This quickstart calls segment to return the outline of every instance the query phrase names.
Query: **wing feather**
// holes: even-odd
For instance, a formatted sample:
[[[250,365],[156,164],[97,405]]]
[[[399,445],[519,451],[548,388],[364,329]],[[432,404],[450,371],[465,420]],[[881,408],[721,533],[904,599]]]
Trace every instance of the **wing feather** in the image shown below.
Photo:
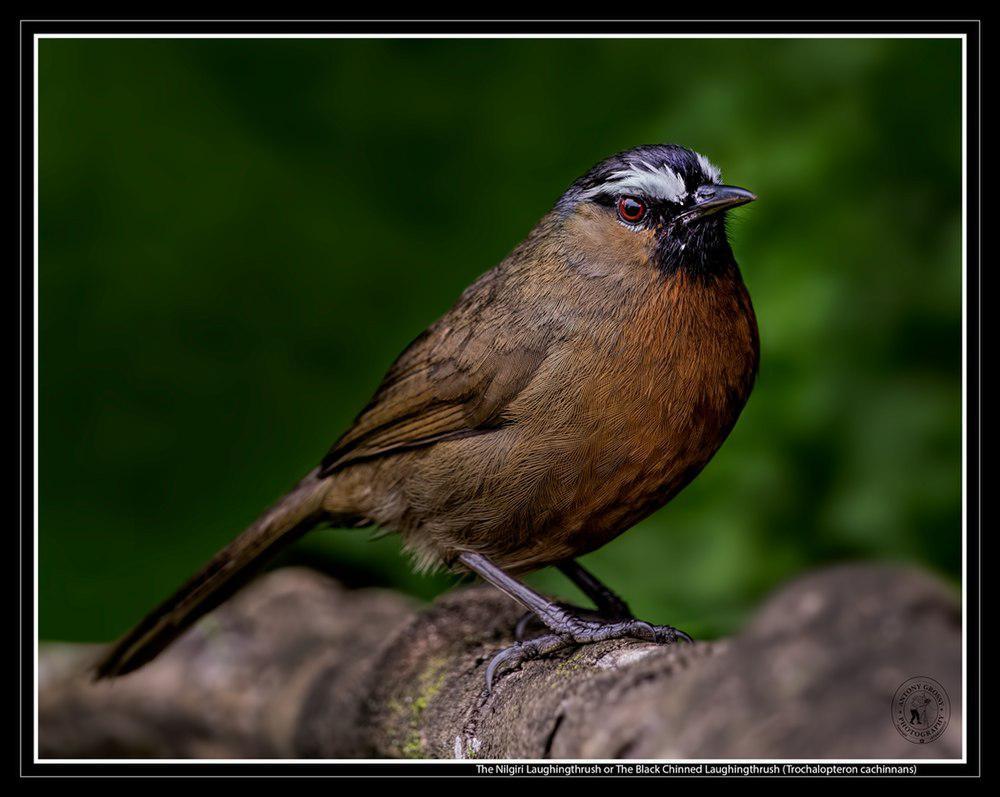
[[[451,311],[412,342],[388,371],[371,401],[327,453],[321,464],[321,475],[328,475],[350,464],[450,439],[488,432],[514,420],[503,412],[531,380],[546,356],[545,335],[535,328],[521,338],[498,339],[488,316],[497,311],[492,300],[495,290],[488,274],[468,291]]]

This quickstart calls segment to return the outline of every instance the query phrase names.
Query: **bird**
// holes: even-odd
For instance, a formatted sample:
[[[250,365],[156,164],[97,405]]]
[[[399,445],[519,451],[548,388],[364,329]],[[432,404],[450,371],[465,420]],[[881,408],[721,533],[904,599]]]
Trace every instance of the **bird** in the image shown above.
[[[573,182],[509,256],[474,281],[443,316],[418,335],[392,364],[368,404],[310,472],[197,573],[108,649],[95,667],[96,679],[125,675],[150,661],[192,624],[248,582],[274,554],[316,526],[375,527],[379,533],[397,533],[417,570],[475,574],[520,604],[545,633],[525,640],[520,622],[516,642],[494,654],[485,674],[489,691],[498,672],[564,648],[608,639],[633,638],[662,643],[691,642],[690,636],[672,626],[651,624],[634,617],[626,602],[575,560],[601,547],[667,503],[700,473],[733,429],[755,384],[761,350],[756,316],[727,235],[727,213],[758,198],[750,190],[722,183],[719,169],[700,153],[674,143],[637,146],[606,158]],[[526,585],[518,575],[547,566],[557,566],[597,607],[590,612],[554,601]]]

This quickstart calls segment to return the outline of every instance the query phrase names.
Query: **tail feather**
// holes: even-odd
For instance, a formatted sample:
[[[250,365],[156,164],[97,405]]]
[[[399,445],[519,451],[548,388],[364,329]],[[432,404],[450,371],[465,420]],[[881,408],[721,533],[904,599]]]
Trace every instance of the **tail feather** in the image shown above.
[[[175,593],[154,609],[108,651],[96,666],[95,679],[106,678],[131,672],[154,658],[175,639],[202,616],[223,602],[242,586],[275,554],[321,521],[324,515],[322,504],[329,481],[318,478],[318,469],[313,471],[239,536],[219,552]]]

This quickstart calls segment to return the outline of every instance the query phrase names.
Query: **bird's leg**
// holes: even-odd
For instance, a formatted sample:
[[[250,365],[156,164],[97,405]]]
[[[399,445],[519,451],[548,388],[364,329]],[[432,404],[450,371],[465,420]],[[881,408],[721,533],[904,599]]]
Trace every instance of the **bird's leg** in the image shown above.
[[[619,621],[636,618],[625,601],[604,584],[594,575],[574,560],[566,560],[558,565],[559,569],[591,599],[602,616]],[[652,625],[658,642],[670,643],[679,639],[689,642],[693,641],[689,635],[671,626]]]
[[[574,560],[566,560],[556,565],[594,604],[599,615],[612,620],[620,620],[633,619],[634,615],[625,601],[600,581],[597,577]],[[519,641],[524,639],[532,620],[536,618],[534,613],[529,611],[521,617],[515,627],[515,639]]]
[[[613,619],[625,619],[634,617],[627,603],[575,560],[567,560],[558,564],[558,568],[592,601],[601,614]]]
[[[509,575],[482,554],[464,552],[457,557],[464,565],[533,613],[552,633],[516,644],[498,653],[488,665],[486,677],[488,692],[492,687],[493,677],[498,667],[506,662],[513,668],[524,661],[554,652],[564,647],[612,639],[631,638],[667,643],[679,640],[691,641],[687,635],[669,626],[656,627],[631,617],[613,621],[594,620],[586,619],[569,607],[555,603]]]

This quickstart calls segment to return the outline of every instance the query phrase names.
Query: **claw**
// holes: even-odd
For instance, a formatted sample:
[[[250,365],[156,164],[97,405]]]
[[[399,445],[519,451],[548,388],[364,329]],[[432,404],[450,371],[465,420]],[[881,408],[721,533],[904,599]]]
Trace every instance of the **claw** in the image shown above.
[[[486,684],[487,694],[491,694],[495,676],[500,665],[512,660],[515,666],[520,666],[523,662],[551,652],[572,643],[554,633],[523,642],[519,642],[502,650],[494,656],[487,667],[486,676]]]
[[[486,676],[486,688],[487,694],[492,693],[493,683],[495,673],[500,664],[509,659],[516,653],[521,646],[519,642],[516,646],[512,646],[504,649],[494,656],[487,667]]]
[[[655,626],[655,641],[664,644],[671,644],[677,642],[684,642],[692,645],[694,641],[690,635],[685,632],[671,626]]]
[[[528,625],[534,617],[533,613],[527,611],[518,621],[514,630],[514,634],[516,641],[520,642],[524,640],[526,631]]]

